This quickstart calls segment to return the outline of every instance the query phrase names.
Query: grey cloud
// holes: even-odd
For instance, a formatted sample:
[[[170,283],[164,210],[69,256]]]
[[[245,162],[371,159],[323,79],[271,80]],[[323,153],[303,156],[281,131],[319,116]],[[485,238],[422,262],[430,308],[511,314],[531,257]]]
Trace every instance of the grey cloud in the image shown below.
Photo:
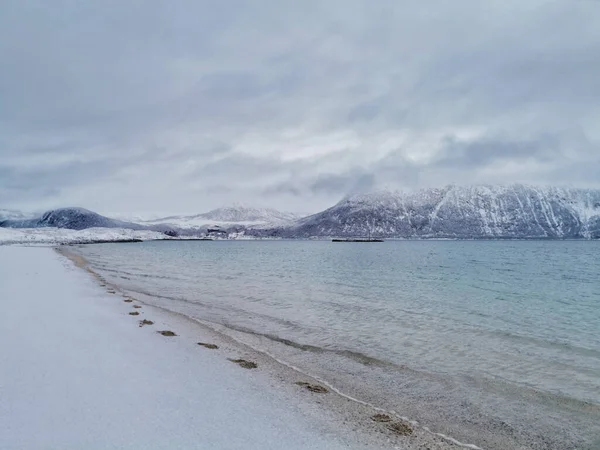
[[[338,174],[326,175],[319,175],[315,181],[308,188],[314,193],[323,193],[338,195],[347,193],[362,192],[372,189],[375,185],[374,175],[372,173],[364,174],[366,173],[360,174],[355,171],[351,171],[342,175]]]
[[[260,193],[263,195],[271,196],[276,195],[289,195],[293,197],[298,198],[306,195],[306,191],[304,187],[300,187],[296,185],[298,183],[292,181],[288,181],[270,186],[269,186]]]
[[[406,188],[451,183],[464,183],[463,177],[468,177],[471,183],[511,183],[523,181],[523,173],[518,170],[528,171],[530,167],[535,167],[535,173],[528,173],[527,182],[545,184],[581,184],[587,186],[597,185],[600,168],[600,146],[580,135],[568,136],[542,135],[534,138],[518,139],[505,136],[488,136],[469,140],[447,137],[442,139],[435,158],[430,161],[419,163],[406,159],[402,151],[392,152],[374,165],[371,169],[383,181],[394,181]],[[509,173],[501,169],[510,163]]]
[[[470,141],[460,141],[453,137],[448,137],[443,140],[443,147],[432,166],[446,168],[467,169],[482,167],[503,160],[519,161],[531,158],[541,162],[548,162],[560,157],[560,141],[557,137],[547,135],[531,140],[515,140],[489,137]]]
[[[309,169],[300,173],[295,177],[291,177],[286,181],[264,189],[262,193],[270,195],[285,193],[298,197],[309,195],[326,195],[335,198],[356,192],[361,192],[368,191],[376,186],[374,173],[365,173],[364,169],[351,168],[350,170],[339,173],[320,174],[313,178],[312,170]]]
[[[176,212],[193,212],[239,200],[289,209],[314,210],[334,202],[350,191],[371,189],[384,185],[406,188],[449,183],[493,182],[600,183],[592,172],[598,170],[600,107],[596,99],[600,86],[600,12],[597,2],[489,1],[434,2],[339,0],[292,2],[215,2],[186,0],[168,5],[161,1],[127,2],[112,0],[97,3],[10,0],[0,3],[0,201],[4,207],[41,207],[82,201],[110,211],[178,207]]]

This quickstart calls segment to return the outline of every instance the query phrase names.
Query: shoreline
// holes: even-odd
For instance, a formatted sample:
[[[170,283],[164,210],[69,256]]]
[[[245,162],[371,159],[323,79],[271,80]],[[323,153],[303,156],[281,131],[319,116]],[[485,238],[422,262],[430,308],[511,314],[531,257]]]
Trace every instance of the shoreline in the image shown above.
[[[356,440],[365,440],[367,446],[374,445],[378,448],[395,448],[408,450],[426,448],[433,450],[460,449],[483,450],[475,445],[461,442],[449,436],[435,432],[413,420],[394,411],[387,410],[343,392],[332,383],[316,375],[311,374],[265,350],[255,347],[250,343],[219,330],[210,324],[196,318],[149,303],[143,299],[146,295],[122,289],[118,285],[109,283],[105,278],[91,269],[86,259],[66,246],[62,246],[54,250],[94,277],[95,281],[107,289],[114,290],[117,295],[122,295],[172,318],[178,322],[201,330],[211,336],[210,341],[220,347],[236,350],[258,364],[264,375],[277,385],[277,390],[298,390],[298,383],[308,383],[312,386],[323,386],[329,391],[324,395],[320,395],[314,398],[315,403],[332,415],[334,422],[348,426],[360,435]],[[407,425],[410,430],[406,437],[389,429],[390,423],[398,423],[402,428]],[[379,414],[389,416],[390,422],[376,422],[371,418]]]
[[[257,370],[245,366],[241,361],[253,359],[252,353],[226,343],[213,350],[211,334],[186,319],[121,295],[114,289],[81,269],[82,259],[73,261],[47,247],[2,247],[0,255],[12,263],[0,275],[0,294],[5,300],[5,312],[0,319],[0,383],[3,400],[0,406],[0,447],[21,449],[140,448],[151,449],[184,448],[278,449],[411,448],[388,434],[372,440],[319,405],[323,395],[294,384],[285,389],[278,389],[272,377],[266,376],[260,360]]]

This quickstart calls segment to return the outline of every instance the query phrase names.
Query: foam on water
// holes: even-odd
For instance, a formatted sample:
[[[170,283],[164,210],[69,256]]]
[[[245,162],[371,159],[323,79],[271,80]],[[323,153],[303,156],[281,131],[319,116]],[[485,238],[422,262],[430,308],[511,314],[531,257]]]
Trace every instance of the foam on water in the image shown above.
[[[600,332],[600,242],[459,242],[453,241],[391,242],[375,245],[338,245],[327,242],[299,241],[225,242],[151,242],[134,245],[104,244],[79,249],[97,271],[125,289],[142,295],[151,303],[193,317],[318,378],[348,396],[416,420],[435,432],[485,448],[596,448],[600,443]]]

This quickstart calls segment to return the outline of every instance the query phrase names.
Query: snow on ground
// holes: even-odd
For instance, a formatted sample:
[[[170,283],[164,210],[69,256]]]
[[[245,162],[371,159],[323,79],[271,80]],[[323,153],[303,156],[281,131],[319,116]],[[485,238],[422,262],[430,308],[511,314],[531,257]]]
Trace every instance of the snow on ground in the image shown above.
[[[268,225],[269,223],[262,221],[239,221],[235,222],[219,221],[210,220],[202,218],[168,218],[170,219],[144,222],[140,222],[145,225],[150,224],[164,224],[185,229],[190,228],[214,227],[227,228],[237,226],[253,227],[264,226]]]
[[[0,245],[7,244],[48,244],[53,245],[75,243],[89,243],[101,241],[119,241],[165,239],[168,238],[165,234],[152,231],[111,228],[92,228],[81,230],[74,230],[58,228],[30,228],[24,229],[0,228]]]
[[[232,206],[215,209],[205,213],[186,216],[172,216],[159,218],[144,222],[148,224],[159,224],[161,223],[183,228],[216,227],[221,227],[226,228],[235,226],[258,227],[281,226],[292,222],[300,217],[299,215],[287,212],[283,212],[270,208],[256,208],[237,204]]]
[[[315,414],[309,414],[284,392],[274,389],[259,369],[247,370],[227,360],[223,349],[209,350],[198,346],[171,314],[146,306],[135,309],[118,294],[107,293],[90,275],[50,248],[5,246],[0,248],[0,298],[3,304],[0,325],[0,449],[74,449],[329,449],[356,448],[325,427]],[[163,337],[156,330],[172,329],[179,334],[175,337]],[[156,324],[138,327],[138,318],[151,319]],[[139,317],[127,314],[139,310]],[[233,352],[230,357],[241,356]]]

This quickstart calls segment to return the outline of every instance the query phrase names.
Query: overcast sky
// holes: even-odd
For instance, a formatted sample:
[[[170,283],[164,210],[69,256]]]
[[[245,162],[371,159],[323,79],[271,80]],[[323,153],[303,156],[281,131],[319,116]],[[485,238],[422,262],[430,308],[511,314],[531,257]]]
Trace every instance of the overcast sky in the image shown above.
[[[4,0],[0,2],[0,207],[34,210],[60,206],[82,206],[101,212],[141,212],[192,213],[235,202],[310,213],[333,204],[347,193],[384,187],[407,189],[448,184],[520,182],[600,187],[600,2],[596,0],[390,0],[263,0],[259,1],[143,0],[52,1]]]

